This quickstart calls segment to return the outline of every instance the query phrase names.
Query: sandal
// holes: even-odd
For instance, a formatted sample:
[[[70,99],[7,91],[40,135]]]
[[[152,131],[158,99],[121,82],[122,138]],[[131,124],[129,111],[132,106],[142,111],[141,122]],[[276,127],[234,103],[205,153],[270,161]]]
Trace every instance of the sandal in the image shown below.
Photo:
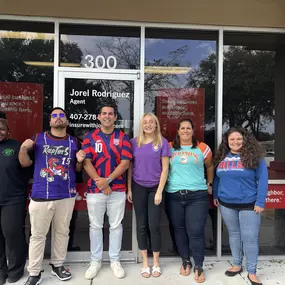
[[[190,275],[191,270],[192,266],[192,264],[190,260],[184,259],[183,261],[182,259],[182,264],[180,270],[180,275],[186,276]]]
[[[196,267],[195,265],[194,270],[194,279],[197,283],[201,283],[205,282],[205,276],[203,270],[204,269],[200,266],[198,266]]]
[[[157,278],[158,276],[159,278],[162,272],[160,267],[158,266],[153,266],[152,269],[152,277],[156,277]],[[153,274],[156,273],[155,275]]]
[[[143,267],[145,268],[141,268],[141,276],[145,278],[150,278],[151,274],[150,273],[150,267]]]

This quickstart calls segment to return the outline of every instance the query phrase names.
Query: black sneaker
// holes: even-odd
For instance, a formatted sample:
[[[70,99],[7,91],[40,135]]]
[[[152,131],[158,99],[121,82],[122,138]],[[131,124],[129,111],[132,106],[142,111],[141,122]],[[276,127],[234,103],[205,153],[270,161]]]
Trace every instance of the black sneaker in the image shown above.
[[[27,280],[24,284],[25,285],[38,285],[40,284],[42,280],[41,273],[37,276],[29,276]]]
[[[17,282],[22,278],[23,274],[22,275],[14,277],[8,277],[8,283],[16,283]]]
[[[0,285],[4,285],[6,282],[7,276],[6,275],[4,276],[0,276]]]
[[[64,266],[55,267],[53,264],[50,264],[51,268],[52,266],[51,274],[55,276],[60,280],[63,281],[68,280],[72,277],[71,273],[64,268]]]

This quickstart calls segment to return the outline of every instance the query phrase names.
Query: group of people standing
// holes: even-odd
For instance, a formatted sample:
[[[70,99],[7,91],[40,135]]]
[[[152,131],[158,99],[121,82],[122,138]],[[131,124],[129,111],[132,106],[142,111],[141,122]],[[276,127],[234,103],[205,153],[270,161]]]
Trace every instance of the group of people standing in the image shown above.
[[[145,278],[158,277],[162,274],[159,258],[161,247],[160,219],[163,207],[166,207],[173,230],[177,247],[182,260],[180,274],[188,277],[193,267],[194,279],[197,283],[203,283],[205,279],[203,268],[205,244],[205,228],[209,207],[209,195],[213,194],[214,204],[219,207],[223,218],[228,229],[230,245],[233,257],[233,266],[224,273],[230,278],[241,272],[243,251],[247,260],[248,278],[253,285],[261,285],[256,275],[256,269],[258,254],[258,236],[260,224],[260,214],[264,208],[268,179],[267,170],[261,147],[254,137],[242,128],[232,128],[226,132],[214,159],[210,147],[195,138],[194,124],[191,119],[183,119],[178,123],[176,136],[170,144],[161,134],[159,122],[156,116],[150,113],[144,114],[141,120],[139,135],[130,140],[124,132],[114,127],[117,116],[116,106],[103,105],[98,116],[102,127],[88,133],[84,138],[81,146],[77,138],[69,135],[66,130],[68,123],[66,111],[58,107],[52,110],[50,116],[50,131],[40,133],[20,144],[9,138],[7,120],[3,117],[0,121],[0,162],[1,167],[0,206],[0,285],[6,282],[16,282],[23,276],[26,255],[23,226],[26,205],[25,196],[27,181],[25,171],[34,164],[33,183],[29,208],[31,227],[28,268],[29,275],[26,285],[38,285],[41,281],[42,264],[46,236],[51,225],[52,230],[51,253],[51,273],[61,280],[71,279],[71,273],[63,265],[66,256],[69,236],[69,227],[76,196],[75,172],[84,169],[89,176],[88,185],[87,204],[90,226],[90,240],[91,262],[85,274],[85,279],[94,279],[102,266],[104,214],[107,214],[110,226],[109,247],[110,266],[116,278],[123,278],[126,274],[120,262],[120,254],[123,231],[121,222],[124,216],[126,197],[134,206],[137,225],[137,239],[142,258],[141,276]],[[148,238],[150,238],[153,255],[153,266],[149,267],[148,252]],[[127,182],[123,176],[128,169]],[[5,253],[7,248],[8,255],[8,266]],[[194,266],[189,258],[193,256]]]

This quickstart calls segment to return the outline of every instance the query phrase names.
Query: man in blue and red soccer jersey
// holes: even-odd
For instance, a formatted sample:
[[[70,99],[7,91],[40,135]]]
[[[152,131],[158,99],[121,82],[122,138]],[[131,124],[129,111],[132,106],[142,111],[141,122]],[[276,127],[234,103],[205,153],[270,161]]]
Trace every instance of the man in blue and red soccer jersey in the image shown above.
[[[61,108],[57,107],[52,110],[50,117],[50,131],[39,133],[32,139],[27,139],[20,148],[19,157],[20,164],[24,167],[30,166],[34,160],[34,180],[32,188],[29,210],[31,226],[31,234],[29,248],[29,263],[27,268],[29,272],[29,276],[26,285],[37,285],[41,283],[42,260],[43,260],[46,237],[52,222],[51,257],[51,264],[52,269],[51,273],[59,279],[63,281],[71,278],[71,273],[64,268],[63,263],[66,257],[69,235],[69,226],[74,206],[76,192],[75,177],[76,175],[75,170],[80,171],[86,155],[84,151],[80,150],[80,144],[75,137],[70,136],[66,132],[68,123],[66,112]]]
[[[84,162],[84,168],[89,176],[88,186],[87,203],[90,225],[91,257],[91,262],[89,267],[85,274],[85,279],[93,279],[97,274],[101,267],[103,248],[103,236],[102,231],[105,212],[107,212],[110,226],[109,245],[109,255],[113,274],[118,278],[122,278],[126,275],[120,263],[120,254],[123,230],[121,222],[124,216],[126,197],[126,189],[125,182],[123,175],[129,166],[132,155],[131,145],[128,136],[120,130],[114,128],[114,123],[117,118],[117,112],[116,107],[109,105],[105,105],[100,110],[98,117],[101,123],[101,128],[87,134],[83,141],[82,148],[86,154],[86,158]]]

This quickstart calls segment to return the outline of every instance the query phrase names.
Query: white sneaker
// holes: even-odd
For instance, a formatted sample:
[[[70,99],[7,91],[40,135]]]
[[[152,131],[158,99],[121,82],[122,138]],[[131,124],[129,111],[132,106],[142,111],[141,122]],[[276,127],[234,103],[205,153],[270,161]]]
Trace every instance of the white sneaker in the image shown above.
[[[101,265],[101,261],[91,261],[90,265],[89,266],[89,267],[85,273],[85,278],[89,280],[90,280],[96,277],[97,274],[100,269],[102,264]]]
[[[113,261],[110,266],[113,272],[114,276],[120,279],[121,278],[125,277],[125,272],[119,261]]]

